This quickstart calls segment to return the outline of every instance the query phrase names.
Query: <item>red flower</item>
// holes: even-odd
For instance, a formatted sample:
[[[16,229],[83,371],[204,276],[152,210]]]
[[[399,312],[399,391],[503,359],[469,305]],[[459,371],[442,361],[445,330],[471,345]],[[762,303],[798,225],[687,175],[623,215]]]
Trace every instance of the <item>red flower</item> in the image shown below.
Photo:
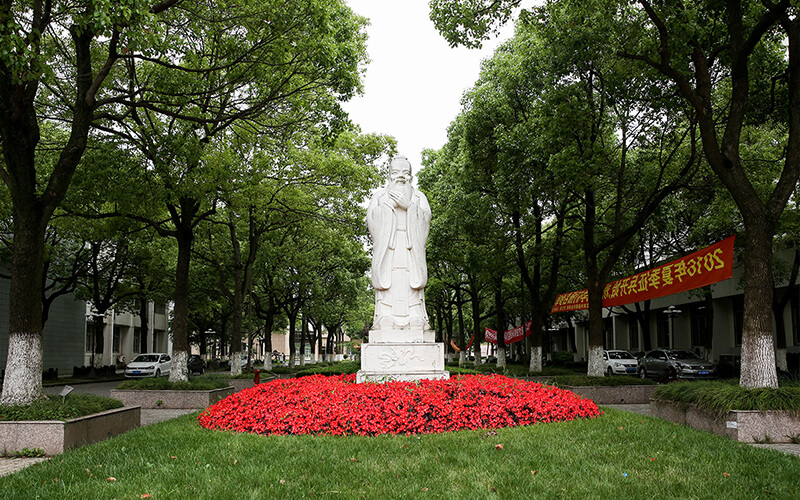
[[[261,434],[295,434],[361,435],[434,433],[468,429],[493,428],[595,417],[601,413],[593,401],[555,387],[498,376],[468,375],[446,380],[423,380],[419,382],[355,383],[355,374],[330,377],[319,375],[295,379],[278,379],[238,392],[211,406],[199,415],[198,420],[203,427]]]

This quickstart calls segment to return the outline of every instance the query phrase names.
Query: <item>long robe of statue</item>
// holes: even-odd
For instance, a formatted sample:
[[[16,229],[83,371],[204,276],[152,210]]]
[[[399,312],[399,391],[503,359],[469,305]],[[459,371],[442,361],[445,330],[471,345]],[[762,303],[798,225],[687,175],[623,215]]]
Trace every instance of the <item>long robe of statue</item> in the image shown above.
[[[388,183],[374,193],[367,210],[367,225],[373,241],[373,255],[371,272],[372,284],[376,291],[373,330],[430,329],[424,301],[424,289],[427,283],[427,269],[425,248],[430,227],[431,211],[426,196],[411,185],[411,165],[405,157],[397,156],[392,160]]]

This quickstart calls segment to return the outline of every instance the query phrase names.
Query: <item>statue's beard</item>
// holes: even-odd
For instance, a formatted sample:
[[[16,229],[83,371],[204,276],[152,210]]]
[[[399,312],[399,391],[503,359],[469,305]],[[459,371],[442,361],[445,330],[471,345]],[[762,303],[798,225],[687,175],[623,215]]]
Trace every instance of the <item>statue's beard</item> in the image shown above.
[[[406,200],[410,200],[411,194],[412,189],[409,183],[398,180],[390,181],[390,190],[401,193],[403,198]]]

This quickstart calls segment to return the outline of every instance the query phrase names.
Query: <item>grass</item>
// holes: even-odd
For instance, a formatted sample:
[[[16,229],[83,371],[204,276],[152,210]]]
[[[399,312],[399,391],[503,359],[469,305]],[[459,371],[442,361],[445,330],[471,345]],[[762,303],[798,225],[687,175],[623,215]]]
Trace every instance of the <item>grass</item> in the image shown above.
[[[205,430],[196,424],[195,414],[132,431],[97,444],[72,451],[9,476],[0,477],[0,498],[149,498],[244,499],[277,498],[458,498],[634,498],[757,498],[796,498],[800,459],[770,450],[763,450],[650,417],[608,409],[600,418],[513,428],[415,436],[348,437],[306,436],[262,436]]]
[[[715,415],[721,416],[732,410],[757,410],[761,411],[778,410],[790,411],[800,416],[800,383],[789,383],[777,388],[744,389],[740,386],[737,378],[729,380],[681,382],[664,385],[655,390],[653,398],[687,404],[693,404],[699,408]]]
[[[18,405],[6,406],[0,405],[0,421],[52,420],[66,420],[121,407],[124,405],[118,400],[90,394],[72,393],[63,398],[58,395],[46,395],[45,399],[38,400],[29,405]]]

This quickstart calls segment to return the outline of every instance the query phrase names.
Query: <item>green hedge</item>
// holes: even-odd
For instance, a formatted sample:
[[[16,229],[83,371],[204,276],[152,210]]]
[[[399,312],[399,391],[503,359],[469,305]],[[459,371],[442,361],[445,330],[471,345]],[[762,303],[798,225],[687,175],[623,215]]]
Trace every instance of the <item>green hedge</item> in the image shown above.
[[[163,377],[155,378],[146,378],[134,380],[126,380],[121,383],[115,388],[129,390],[211,390],[228,386],[227,378],[220,377],[218,373],[213,375],[193,377],[188,381],[170,382],[168,378]]]
[[[112,409],[124,407],[123,403],[118,400],[90,394],[74,393],[68,395],[64,398],[58,395],[47,395],[45,399],[38,400],[29,405],[22,405],[0,406],[0,421],[45,420],[66,420],[84,416]]]
[[[728,380],[708,381],[678,382],[664,385],[655,390],[654,399],[677,402],[694,405],[701,409],[720,416],[732,410],[755,410],[759,411],[784,410],[800,415],[800,383],[789,383],[777,388],[746,389],[740,386],[737,378]]]
[[[316,363],[312,365],[308,365],[295,372],[295,377],[300,377],[318,374],[327,375],[353,374],[360,370],[360,361],[343,361],[341,362],[336,362]]]

